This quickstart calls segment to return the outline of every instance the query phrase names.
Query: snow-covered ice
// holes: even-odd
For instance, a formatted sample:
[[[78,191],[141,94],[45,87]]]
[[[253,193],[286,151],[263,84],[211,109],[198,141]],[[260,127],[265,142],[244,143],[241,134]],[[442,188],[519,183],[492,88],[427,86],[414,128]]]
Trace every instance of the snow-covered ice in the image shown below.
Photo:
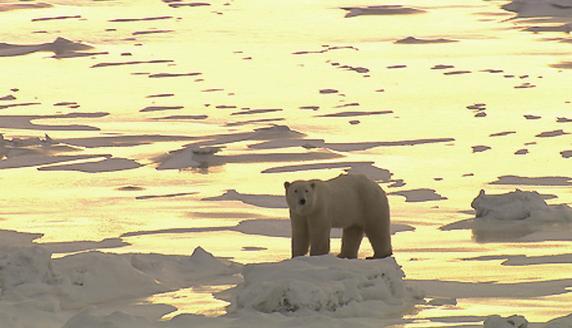
[[[413,305],[423,300],[422,292],[407,286],[403,283],[404,274],[393,258],[367,261],[361,260],[347,260],[328,255],[317,257],[300,257],[277,263],[247,265],[243,271],[244,282],[238,285],[235,289],[230,311],[235,312],[246,309],[250,309],[267,313],[277,312],[290,315],[306,315],[318,312],[337,317],[365,316],[381,318],[413,310]]]
[[[494,195],[487,195],[483,189],[472,202],[471,205],[475,211],[475,218],[457,222],[443,226],[442,230],[472,229],[473,234],[477,241],[495,241],[510,240],[529,241],[546,239],[551,240],[567,240],[563,234],[542,234],[548,230],[562,231],[562,227],[568,227],[572,222],[572,208],[566,205],[548,205],[539,193],[535,191],[522,191],[518,189],[509,193]]]

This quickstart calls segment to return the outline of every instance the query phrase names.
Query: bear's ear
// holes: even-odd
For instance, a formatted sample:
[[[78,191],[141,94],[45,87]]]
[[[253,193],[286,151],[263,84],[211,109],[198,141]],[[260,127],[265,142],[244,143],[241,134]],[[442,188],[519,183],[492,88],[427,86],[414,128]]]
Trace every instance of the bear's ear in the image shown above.
[[[284,188],[287,190],[289,188],[290,184],[291,183],[287,181],[285,182],[284,183]]]
[[[479,196],[484,195],[485,195],[485,193],[484,189],[481,189],[479,193]]]
[[[315,189],[316,184],[314,183],[316,182],[312,182],[310,185],[312,189]]]

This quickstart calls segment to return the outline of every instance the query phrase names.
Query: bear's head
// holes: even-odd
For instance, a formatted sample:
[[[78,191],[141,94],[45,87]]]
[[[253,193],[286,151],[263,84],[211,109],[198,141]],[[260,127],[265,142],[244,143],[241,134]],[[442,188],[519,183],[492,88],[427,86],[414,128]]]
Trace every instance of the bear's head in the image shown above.
[[[309,181],[299,180],[291,183],[286,181],[284,184],[287,203],[290,209],[296,214],[304,216],[305,215],[311,214],[314,209],[317,202],[317,195],[316,191],[317,185],[316,181]]]

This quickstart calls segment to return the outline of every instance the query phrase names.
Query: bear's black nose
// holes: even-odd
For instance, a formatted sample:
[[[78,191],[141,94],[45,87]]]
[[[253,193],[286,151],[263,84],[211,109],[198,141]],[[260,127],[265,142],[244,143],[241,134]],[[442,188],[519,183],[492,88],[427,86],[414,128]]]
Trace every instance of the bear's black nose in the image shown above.
[[[305,199],[302,199],[298,202],[302,205],[305,205],[306,201]]]

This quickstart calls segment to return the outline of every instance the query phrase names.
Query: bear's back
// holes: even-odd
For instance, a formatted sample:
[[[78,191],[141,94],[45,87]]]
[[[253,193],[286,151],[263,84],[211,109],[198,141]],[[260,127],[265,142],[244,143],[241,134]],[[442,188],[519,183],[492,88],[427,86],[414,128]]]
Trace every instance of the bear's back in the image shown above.
[[[373,196],[376,198],[381,195],[385,195],[385,193],[378,184],[368,178],[364,175],[360,174],[343,174],[335,178],[325,181],[324,181],[328,187],[333,188],[340,191],[343,190],[347,192],[356,193],[361,196],[360,198],[364,200],[368,200],[366,199]]]

